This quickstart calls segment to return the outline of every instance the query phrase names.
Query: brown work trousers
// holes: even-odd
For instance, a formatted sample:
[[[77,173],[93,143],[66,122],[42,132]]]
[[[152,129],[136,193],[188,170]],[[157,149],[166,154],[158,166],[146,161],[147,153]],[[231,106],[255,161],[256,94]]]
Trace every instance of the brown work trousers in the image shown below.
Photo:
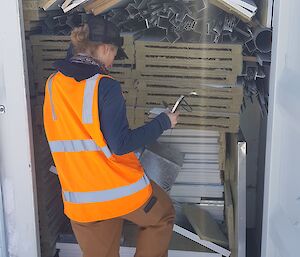
[[[170,197],[158,185],[151,181],[153,192],[152,196],[156,197],[157,201],[150,210],[146,213],[144,209],[152,197],[140,208],[135,211],[124,216],[108,220],[84,223],[82,223],[71,221],[72,228],[81,249],[83,253],[83,257],[119,257],[120,240],[122,232],[123,221],[126,220],[130,221],[138,225],[139,229],[136,245],[136,250],[135,257],[168,257],[168,248],[172,235],[173,226],[175,217],[175,212]]]

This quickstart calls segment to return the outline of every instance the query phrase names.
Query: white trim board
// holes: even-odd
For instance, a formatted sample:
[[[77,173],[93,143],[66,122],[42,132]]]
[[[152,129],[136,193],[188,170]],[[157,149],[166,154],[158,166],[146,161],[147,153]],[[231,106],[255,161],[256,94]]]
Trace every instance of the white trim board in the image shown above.
[[[250,0],[229,0],[229,1],[242,7],[252,12],[256,12],[257,8],[257,6],[254,1]]]
[[[78,244],[70,243],[56,243],[56,248],[60,250],[59,253],[59,257],[82,257],[82,253]],[[169,250],[168,255],[170,257],[222,257],[222,255],[218,253],[214,253],[200,252],[187,251]],[[120,257],[133,257],[135,252],[135,248],[133,247],[120,247]]]
[[[58,10],[60,5],[65,1],[63,0],[50,0],[46,1],[43,1],[40,5],[41,8],[46,11],[54,10]]]
[[[66,5],[62,5],[61,7],[64,13],[66,13],[77,7],[82,4],[83,4],[89,0],[74,0],[73,2],[72,0],[70,4],[68,0],[68,3],[67,1],[63,2],[67,4]]]
[[[174,143],[169,143],[170,147],[173,147],[182,152],[193,153],[199,153],[214,154],[219,154],[219,149],[220,149],[219,145],[215,144],[212,145],[208,144],[198,144]]]
[[[181,184],[174,184],[171,189],[170,194],[170,196],[175,197],[203,197],[210,197],[219,198],[223,197],[224,187],[223,185],[209,185],[211,184],[205,185],[201,185]]]
[[[220,169],[209,169],[205,167],[201,168],[183,168],[182,167],[181,172],[197,172],[201,173],[199,172],[206,173],[216,173],[220,172]]]
[[[171,199],[176,202],[181,203],[189,203],[200,204],[201,198],[202,197],[193,197],[177,196],[171,196]]]
[[[219,153],[212,154],[208,154],[204,153],[205,154],[191,153],[185,153],[184,161],[192,160],[203,161],[212,161],[219,162]]]
[[[201,144],[218,144],[219,142],[219,137],[196,137],[190,136],[192,137],[184,136],[161,136],[158,140],[159,142],[164,143],[182,143]]]
[[[222,182],[220,176],[220,172],[213,173],[207,172],[201,173],[203,172],[179,172],[177,177],[175,181],[175,183],[194,184],[221,184]]]
[[[192,162],[194,163],[188,162],[184,162],[182,166],[182,169],[185,170],[190,170],[194,169],[199,170],[218,170],[219,168],[219,164],[217,163],[210,163]]]
[[[207,137],[205,136],[214,137],[219,137],[220,135],[221,134],[217,131],[211,131],[207,130],[207,131],[188,129],[171,129],[166,131],[161,135],[164,136],[187,136],[194,137],[198,136]]]

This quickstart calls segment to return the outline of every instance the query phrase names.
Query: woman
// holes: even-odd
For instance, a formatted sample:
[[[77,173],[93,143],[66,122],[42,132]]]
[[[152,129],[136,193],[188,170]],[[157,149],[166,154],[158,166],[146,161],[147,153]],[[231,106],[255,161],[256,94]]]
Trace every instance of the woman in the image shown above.
[[[66,59],[55,64],[57,72],[49,77],[46,86],[44,108],[44,125],[51,152],[57,169],[62,189],[65,213],[70,219],[73,230],[85,257],[119,257],[119,245],[123,221],[128,220],[140,226],[136,247],[136,257],[163,257],[167,256],[168,245],[171,238],[175,213],[170,198],[160,187],[147,178],[140,163],[133,151],[156,140],[164,131],[176,125],[178,114],[162,113],[146,125],[133,130],[129,129],[126,114],[125,102],[121,90],[120,84],[108,75],[106,71],[112,64],[115,58],[127,57],[121,47],[123,43],[119,30],[111,23],[98,17],[92,17],[86,25],[74,29],[71,34],[71,39],[73,47],[73,55]]]

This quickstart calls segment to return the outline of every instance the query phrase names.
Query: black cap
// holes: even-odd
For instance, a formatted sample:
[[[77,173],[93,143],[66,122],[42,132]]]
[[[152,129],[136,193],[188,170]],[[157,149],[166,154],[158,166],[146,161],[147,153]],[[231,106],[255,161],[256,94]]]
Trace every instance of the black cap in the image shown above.
[[[88,20],[88,24],[90,32],[89,35],[89,40],[94,42],[101,43],[110,44],[114,45],[118,47],[118,51],[116,56],[115,59],[126,59],[128,58],[125,52],[122,48],[124,41],[123,37],[120,36],[120,30],[116,25],[100,16],[91,16]]]

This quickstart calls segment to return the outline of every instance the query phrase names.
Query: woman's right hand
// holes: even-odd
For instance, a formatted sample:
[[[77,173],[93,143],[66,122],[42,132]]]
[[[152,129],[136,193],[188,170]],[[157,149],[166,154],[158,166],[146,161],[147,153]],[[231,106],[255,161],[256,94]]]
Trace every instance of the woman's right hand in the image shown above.
[[[171,128],[174,128],[178,122],[179,112],[172,113],[170,112],[166,112],[166,113],[168,116],[170,120],[171,124]]]

